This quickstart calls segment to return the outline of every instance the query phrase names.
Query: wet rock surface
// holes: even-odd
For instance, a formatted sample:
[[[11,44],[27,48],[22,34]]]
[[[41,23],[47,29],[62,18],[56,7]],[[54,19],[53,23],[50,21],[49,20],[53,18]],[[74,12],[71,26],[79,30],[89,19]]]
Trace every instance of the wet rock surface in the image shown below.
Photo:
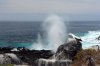
[[[73,36],[74,35],[69,35],[68,41],[66,43],[59,46],[57,51],[55,55],[56,56],[58,60],[62,60],[60,59],[64,60],[68,59],[73,60],[73,58],[77,53],[79,51],[82,49],[81,39]]]
[[[0,64],[22,64],[25,63],[29,65],[32,65],[35,64],[35,60],[39,59],[39,58],[44,58],[47,59],[53,55],[53,52],[51,50],[29,50],[30,49],[24,48],[24,47],[15,48],[17,49],[17,51],[11,51],[12,49],[15,49],[10,47],[3,47],[3,48],[0,48],[0,59],[1,61],[0,61]],[[15,55],[17,59],[13,59],[12,56],[14,57]],[[10,54],[11,56],[9,56]],[[6,59],[6,61],[4,61]],[[18,59],[20,59],[18,60]],[[4,59],[4,60],[3,59]],[[20,62],[19,61],[20,61]]]

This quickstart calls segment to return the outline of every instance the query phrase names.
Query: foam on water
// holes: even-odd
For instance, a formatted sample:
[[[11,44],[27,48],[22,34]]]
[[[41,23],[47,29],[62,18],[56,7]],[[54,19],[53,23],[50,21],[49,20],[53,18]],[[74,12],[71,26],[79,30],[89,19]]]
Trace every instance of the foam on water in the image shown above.
[[[88,33],[87,33],[83,36],[81,36],[82,41],[82,45],[84,49],[94,45],[100,45],[100,40],[96,39],[100,36],[100,31],[88,31]]]

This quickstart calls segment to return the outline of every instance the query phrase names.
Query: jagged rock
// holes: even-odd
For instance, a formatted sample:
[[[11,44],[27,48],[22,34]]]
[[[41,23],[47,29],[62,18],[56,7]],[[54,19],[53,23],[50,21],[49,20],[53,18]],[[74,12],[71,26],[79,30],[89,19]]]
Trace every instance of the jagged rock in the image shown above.
[[[60,60],[73,59],[73,58],[76,54],[82,47],[82,45],[80,41],[82,41],[80,38],[72,34],[69,34],[69,36],[68,41],[64,44],[59,46],[57,51],[55,55],[56,59]]]
[[[54,65],[49,65],[53,63],[55,64],[59,64],[58,66],[65,66],[65,65],[64,64],[66,63],[67,65],[66,66],[68,66],[69,66],[70,63],[73,58],[73,56],[82,48],[81,41],[80,43],[81,39],[72,34],[69,34],[69,36],[68,41],[64,44],[58,47],[57,51],[54,55],[50,50],[31,50],[24,48],[14,48],[16,49],[7,47],[3,48],[0,48],[1,53],[0,56],[0,64],[11,64],[9,63],[16,64],[20,64],[21,61],[20,60],[22,60],[22,62],[29,63],[27,64],[32,65],[34,64],[34,66],[38,66],[39,65],[35,65],[36,63],[35,61],[39,62],[36,64],[40,64],[41,66],[42,61],[44,65],[45,63],[49,66],[56,66]],[[53,58],[51,59],[47,59],[50,57],[53,56]],[[39,58],[43,58],[42,60]],[[19,51],[16,51],[17,50]]]
[[[69,66],[72,61],[71,61],[75,55],[82,47],[82,45],[80,41],[81,41],[81,39],[72,34],[69,34],[69,36],[68,41],[64,44],[59,46],[56,53],[51,57],[48,59],[38,59],[37,62],[38,65],[36,66]]]

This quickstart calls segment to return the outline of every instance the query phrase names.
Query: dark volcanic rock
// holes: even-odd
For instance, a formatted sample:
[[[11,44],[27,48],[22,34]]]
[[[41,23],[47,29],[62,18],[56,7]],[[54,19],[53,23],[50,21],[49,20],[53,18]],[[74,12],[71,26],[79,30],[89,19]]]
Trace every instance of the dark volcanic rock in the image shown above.
[[[43,58],[47,59],[53,55],[52,51],[50,50],[30,50],[26,48],[22,47],[20,47],[16,48],[15,52],[14,49],[12,52],[12,48],[13,49],[15,48],[7,47],[2,47],[4,48],[0,48],[0,62],[1,60],[0,64],[11,64],[9,63],[14,64],[19,64],[26,63],[30,65],[34,64],[35,60],[40,59],[38,58]],[[16,60],[15,58],[16,56]],[[16,52],[16,50],[17,50],[17,51]],[[6,60],[5,61],[5,59],[6,59]],[[19,60],[18,61],[18,59],[19,59]]]
[[[82,45],[80,41],[81,41],[81,39],[72,34],[69,34],[69,36],[68,41],[64,44],[59,46],[56,53],[55,54],[51,52],[53,51],[49,50],[30,50],[26,48],[22,47],[15,48],[15,49],[11,47],[8,47],[0,48],[0,52],[1,56],[0,54],[0,59],[1,61],[3,56],[3,59],[7,59],[8,60],[0,63],[1,64],[5,64],[9,63],[18,64],[16,63],[21,64],[26,63],[33,66],[33,65],[36,66],[38,65],[35,65],[39,63],[40,65],[42,60],[42,62],[44,62],[48,63],[49,61],[51,65],[51,63],[52,63],[56,64],[55,63],[59,64],[57,63],[64,63],[62,62],[69,64],[70,60],[74,59],[73,58],[76,54],[82,47]],[[37,60],[41,61],[37,63],[36,62]],[[51,59],[50,59],[53,55],[54,57]],[[44,59],[41,59],[42,58]],[[5,63],[6,62],[8,63]]]
[[[59,46],[57,51],[55,55],[56,57],[56,59],[60,60],[63,59],[61,60],[71,59],[72,61],[73,58],[80,49],[82,49],[82,45],[80,41],[81,41],[81,39],[72,34],[69,34],[69,37],[67,43],[64,44]]]
[[[43,59],[41,58],[36,61],[38,65],[35,66],[69,66],[71,63],[73,59],[73,58],[76,54],[82,47],[82,45],[80,41],[81,41],[81,39],[72,34],[69,34],[69,36],[68,41],[64,44],[59,46],[56,53],[51,57],[48,59]]]

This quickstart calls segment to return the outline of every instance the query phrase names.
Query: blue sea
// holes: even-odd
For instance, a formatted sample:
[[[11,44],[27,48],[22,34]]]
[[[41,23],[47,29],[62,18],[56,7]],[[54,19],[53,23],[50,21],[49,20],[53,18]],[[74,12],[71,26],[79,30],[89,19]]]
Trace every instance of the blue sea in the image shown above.
[[[19,22],[15,21],[1,21],[0,24],[0,47],[5,47],[9,46],[14,47],[23,47],[30,48],[35,41],[36,43],[38,35],[36,34],[40,33],[40,35],[43,35],[44,33],[42,27],[42,23],[44,22],[40,21],[35,21],[31,22],[25,21],[27,22],[23,21],[17,21]],[[90,46],[94,45],[99,44],[99,41],[95,40],[100,34],[100,21],[72,21],[68,22],[65,22],[66,27],[69,33],[72,33],[76,35],[77,36],[78,36],[83,39],[83,42],[82,43],[84,48],[88,46]]]

